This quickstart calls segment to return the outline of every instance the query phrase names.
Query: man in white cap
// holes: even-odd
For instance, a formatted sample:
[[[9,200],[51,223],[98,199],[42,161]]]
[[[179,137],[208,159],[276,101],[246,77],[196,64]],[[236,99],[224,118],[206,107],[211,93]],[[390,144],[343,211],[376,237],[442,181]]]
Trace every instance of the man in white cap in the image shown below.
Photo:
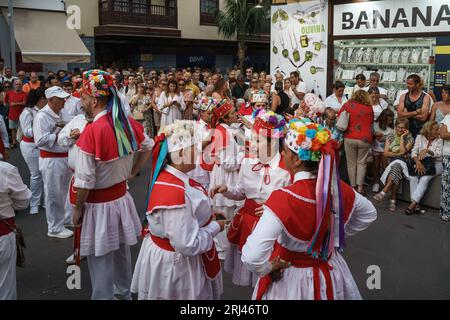
[[[48,226],[48,237],[67,238],[72,236],[74,232],[64,227],[71,224],[71,211],[66,202],[66,197],[69,185],[71,174],[68,164],[68,148],[60,146],[57,142],[59,133],[64,126],[61,120],[61,111],[64,107],[65,101],[69,96],[61,87],[53,86],[44,92],[49,103],[38,112],[34,121],[33,128],[35,143],[40,150],[39,169],[42,174],[44,185],[46,209],[46,214]]]

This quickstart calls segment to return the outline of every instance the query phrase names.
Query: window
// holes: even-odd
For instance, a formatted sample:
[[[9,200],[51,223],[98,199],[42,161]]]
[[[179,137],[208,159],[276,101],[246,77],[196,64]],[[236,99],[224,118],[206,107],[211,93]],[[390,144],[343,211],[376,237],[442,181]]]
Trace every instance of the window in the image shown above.
[[[219,9],[219,0],[200,0],[200,24],[203,25],[215,25],[216,23],[216,16],[217,12]]]
[[[132,0],[132,12],[138,14],[146,14],[147,12],[147,0]]]
[[[123,0],[114,0],[113,3],[113,11],[120,12],[129,12],[129,1]]]

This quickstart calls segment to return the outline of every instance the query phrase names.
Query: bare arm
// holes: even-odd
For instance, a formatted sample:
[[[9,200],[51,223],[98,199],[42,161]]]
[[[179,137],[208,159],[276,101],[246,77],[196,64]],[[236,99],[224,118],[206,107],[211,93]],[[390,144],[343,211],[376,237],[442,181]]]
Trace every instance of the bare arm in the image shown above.
[[[135,177],[146,163],[147,163],[150,158],[151,154],[151,150],[147,150],[149,151],[139,152],[137,156],[137,160],[134,165],[131,172],[131,177]]]
[[[279,96],[278,95],[274,95],[272,100],[271,111],[275,112],[278,107],[281,103],[281,100]]]

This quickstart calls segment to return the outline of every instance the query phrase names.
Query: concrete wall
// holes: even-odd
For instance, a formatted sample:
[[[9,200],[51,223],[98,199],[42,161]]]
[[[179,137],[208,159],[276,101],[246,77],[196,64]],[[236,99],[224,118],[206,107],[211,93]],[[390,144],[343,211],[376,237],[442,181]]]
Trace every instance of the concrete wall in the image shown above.
[[[215,40],[224,40],[223,36],[218,34],[218,28],[215,26],[210,26],[200,25],[200,0],[178,0],[178,29],[181,30],[182,38],[187,39]],[[225,0],[220,0],[219,4],[219,8],[223,10],[225,6]]]
[[[62,1],[48,0],[38,0],[40,1],[32,0],[13,0],[13,2],[14,8],[35,9],[43,10],[56,11],[64,11],[64,2]],[[0,7],[7,7],[8,5],[8,0],[0,0]]]
[[[71,5],[78,5],[81,9],[81,29],[77,31],[79,35],[89,37],[94,37],[94,27],[99,26],[99,22],[98,1],[96,0],[66,0],[67,8]]]

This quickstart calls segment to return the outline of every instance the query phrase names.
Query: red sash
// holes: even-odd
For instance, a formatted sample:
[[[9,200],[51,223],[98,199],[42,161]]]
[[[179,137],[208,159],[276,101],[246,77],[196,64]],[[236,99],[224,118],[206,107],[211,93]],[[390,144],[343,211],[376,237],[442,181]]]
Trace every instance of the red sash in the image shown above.
[[[13,216],[12,218],[4,219],[0,219],[0,236],[4,236],[9,234],[15,230],[10,229],[12,228],[14,229],[16,228],[15,219]]]
[[[122,182],[108,188],[102,189],[94,189],[90,190],[87,198],[86,203],[104,203],[112,201],[119,199],[125,195],[127,190],[126,181]],[[74,187],[74,179],[73,175],[70,184],[69,192],[70,202],[74,206],[76,202],[76,191]]]
[[[320,271],[324,275],[326,283],[326,294],[328,300],[334,300],[333,288],[330,271],[334,268],[328,264],[328,261],[324,261],[319,259],[315,259],[303,252],[298,252],[290,251],[277,243],[276,242],[275,248],[271,256],[270,261],[274,260],[278,256],[283,260],[291,263],[294,268],[313,268],[314,298],[314,300],[321,300],[320,285]],[[272,276],[269,274],[259,279],[256,300],[261,300],[263,296],[268,290],[272,282]]]
[[[244,205],[237,213],[234,217],[231,224],[230,228],[227,234],[228,240],[233,244],[239,247],[239,251],[242,252],[242,249],[248,238],[253,231],[257,224],[260,218],[259,216],[255,215],[255,209],[262,205],[251,199],[246,199]]]
[[[25,142],[30,143],[34,143],[34,138],[30,138],[24,135],[23,134],[22,140]]]
[[[68,153],[59,153],[51,152],[44,150],[40,150],[40,157],[43,158],[66,158],[68,157]]]
[[[214,242],[211,249],[207,252],[201,255],[203,265],[206,277],[211,280],[215,279],[219,273],[221,269],[220,261],[216,249]],[[154,243],[159,247],[164,250],[172,252],[176,251],[170,243],[169,239],[165,238],[161,238],[153,235],[150,233],[151,238]],[[204,225],[206,226],[212,222],[212,218]]]

